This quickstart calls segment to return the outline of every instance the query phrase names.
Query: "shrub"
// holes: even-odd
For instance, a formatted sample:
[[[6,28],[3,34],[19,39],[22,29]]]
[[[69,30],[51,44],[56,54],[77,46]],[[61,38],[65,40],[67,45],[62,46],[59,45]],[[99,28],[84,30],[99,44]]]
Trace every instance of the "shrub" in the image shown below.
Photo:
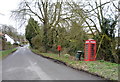
[[[43,38],[39,35],[37,35],[33,38],[32,39],[32,44],[34,49],[37,49],[41,52],[45,52],[45,50],[43,46],[42,39]]]
[[[10,42],[6,42],[5,49],[11,49],[13,46]]]

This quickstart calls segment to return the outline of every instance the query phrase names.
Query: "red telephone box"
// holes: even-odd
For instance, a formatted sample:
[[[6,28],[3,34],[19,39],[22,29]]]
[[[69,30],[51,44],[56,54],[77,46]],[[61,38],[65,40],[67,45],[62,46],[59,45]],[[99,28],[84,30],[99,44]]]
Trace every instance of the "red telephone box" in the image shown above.
[[[85,48],[84,61],[95,61],[96,59],[96,41],[92,39],[88,39],[90,40],[86,40],[85,44]]]

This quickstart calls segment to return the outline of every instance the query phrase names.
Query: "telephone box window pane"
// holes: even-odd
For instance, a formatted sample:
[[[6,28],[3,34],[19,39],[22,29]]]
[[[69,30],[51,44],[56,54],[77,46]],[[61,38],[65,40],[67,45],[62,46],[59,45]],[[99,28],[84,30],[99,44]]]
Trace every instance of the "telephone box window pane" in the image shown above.
[[[91,56],[94,56],[94,44],[91,44]]]
[[[85,59],[88,59],[88,55],[87,56],[86,54]]]

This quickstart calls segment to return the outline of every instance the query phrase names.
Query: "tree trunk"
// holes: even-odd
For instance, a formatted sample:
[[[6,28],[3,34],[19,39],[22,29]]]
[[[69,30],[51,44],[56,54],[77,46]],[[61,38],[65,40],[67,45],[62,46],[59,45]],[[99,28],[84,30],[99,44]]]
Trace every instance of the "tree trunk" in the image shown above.
[[[48,49],[48,42],[47,29],[47,22],[44,22],[44,25],[43,32],[44,30],[43,37],[44,35],[43,39],[43,43],[45,50],[46,53]]]

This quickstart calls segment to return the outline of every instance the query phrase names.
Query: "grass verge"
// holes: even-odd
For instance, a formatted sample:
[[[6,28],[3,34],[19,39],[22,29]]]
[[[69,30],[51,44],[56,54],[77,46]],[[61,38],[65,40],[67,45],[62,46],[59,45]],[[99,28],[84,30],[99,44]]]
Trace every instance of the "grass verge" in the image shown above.
[[[102,77],[108,80],[118,80],[118,71],[119,73],[118,66],[119,64],[107,62],[102,60],[94,61],[78,61],[72,60],[69,56],[65,55],[62,54],[59,58],[57,54],[49,53],[42,53],[37,50],[33,49],[31,49],[32,51],[33,52],[39,55],[40,55],[50,58],[64,62],[66,65],[75,69],[84,71],[92,74],[95,75]]]
[[[10,54],[16,51],[17,49],[18,48],[13,48],[13,49],[2,51],[0,51],[0,59],[4,59],[6,57]]]

